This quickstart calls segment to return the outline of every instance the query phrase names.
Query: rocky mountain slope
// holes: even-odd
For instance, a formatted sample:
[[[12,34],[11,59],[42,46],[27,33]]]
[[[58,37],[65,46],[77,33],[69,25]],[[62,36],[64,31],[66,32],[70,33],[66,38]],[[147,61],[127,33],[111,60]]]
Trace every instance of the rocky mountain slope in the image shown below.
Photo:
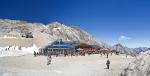
[[[112,45],[112,50],[120,52],[121,54],[134,55],[135,53],[133,50],[133,49],[127,47],[122,45],[123,44],[117,44],[113,46]]]
[[[92,36],[85,31],[79,28],[80,27],[71,26],[67,26],[63,24],[56,22],[51,23],[46,25],[41,23],[29,23],[25,21],[15,20],[4,19],[0,19],[0,40],[4,42],[2,44],[0,41],[1,45],[0,46],[9,46],[16,45],[20,46],[25,43],[22,42],[29,41],[30,43],[26,45],[29,46],[32,44],[34,44],[38,46],[38,47],[42,47],[56,40],[61,38],[62,39],[68,41],[72,41],[78,43],[86,43],[92,45],[98,45],[102,47],[106,46],[106,44],[101,41],[98,41]],[[12,38],[17,41],[20,41],[15,43],[10,41],[10,42],[5,42],[6,40],[9,41],[9,39],[13,39]]]
[[[147,52],[142,52],[133,62],[129,64],[127,68],[125,68],[122,74],[122,76],[150,76],[150,51],[145,51]]]

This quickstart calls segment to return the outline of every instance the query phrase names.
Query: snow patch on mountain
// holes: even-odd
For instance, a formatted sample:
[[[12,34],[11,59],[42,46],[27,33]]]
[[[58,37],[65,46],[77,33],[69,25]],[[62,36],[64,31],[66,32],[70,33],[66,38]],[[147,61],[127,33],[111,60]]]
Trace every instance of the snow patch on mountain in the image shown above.
[[[11,46],[1,47],[0,48],[0,57],[11,56],[19,56],[27,54],[32,54],[35,50],[37,53],[39,49],[34,43],[34,45],[30,47],[26,47],[14,46],[9,47]]]

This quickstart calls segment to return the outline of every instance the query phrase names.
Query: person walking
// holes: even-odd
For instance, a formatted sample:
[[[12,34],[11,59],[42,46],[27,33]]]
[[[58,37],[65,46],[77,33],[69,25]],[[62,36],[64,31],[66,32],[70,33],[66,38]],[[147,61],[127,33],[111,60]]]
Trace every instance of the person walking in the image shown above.
[[[110,66],[110,63],[109,58],[106,63],[107,67],[108,70]]]
[[[51,55],[48,55],[47,58],[47,65],[50,65],[51,63],[51,59],[52,61]]]

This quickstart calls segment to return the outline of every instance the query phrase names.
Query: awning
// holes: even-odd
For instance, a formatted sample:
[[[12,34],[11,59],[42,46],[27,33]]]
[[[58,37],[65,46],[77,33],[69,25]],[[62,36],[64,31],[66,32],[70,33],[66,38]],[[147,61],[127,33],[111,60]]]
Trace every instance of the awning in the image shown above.
[[[76,50],[81,51],[85,49],[79,48]]]

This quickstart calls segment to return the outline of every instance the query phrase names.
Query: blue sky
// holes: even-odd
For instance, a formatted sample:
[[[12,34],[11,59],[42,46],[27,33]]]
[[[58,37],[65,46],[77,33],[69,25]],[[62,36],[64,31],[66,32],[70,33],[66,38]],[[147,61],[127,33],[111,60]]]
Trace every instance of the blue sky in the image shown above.
[[[107,43],[112,45],[117,43],[121,43],[129,47],[134,47],[145,46],[150,47],[150,18],[150,1],[148,0],[0,0],[0,18],[14,19],[18,19],[25,20],[29,22],[40,22],[45,23],[54,22],[56,21],[61,22],[65,24],[72,25],[80,26],[83,29],[90,33],[94,36],[99,40],[101,40]]]

